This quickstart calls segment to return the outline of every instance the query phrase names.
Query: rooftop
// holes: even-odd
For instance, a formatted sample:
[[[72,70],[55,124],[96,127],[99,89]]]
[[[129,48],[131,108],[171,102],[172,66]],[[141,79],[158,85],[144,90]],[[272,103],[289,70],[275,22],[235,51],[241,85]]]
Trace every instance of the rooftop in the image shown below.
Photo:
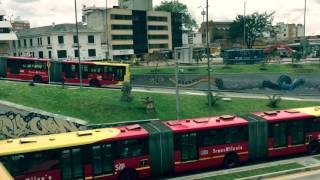
[[[17,35],[20,37],[31,36],[48,35],[54,33],[76,33],[76,26],[75,24],[71,24],[65,23],[67,24],[60,24],[47,26],[25,29],[17,31]],[[79,33],[88,32],[99,32],[84,25],[79,24],[78,27],[79,29]]]

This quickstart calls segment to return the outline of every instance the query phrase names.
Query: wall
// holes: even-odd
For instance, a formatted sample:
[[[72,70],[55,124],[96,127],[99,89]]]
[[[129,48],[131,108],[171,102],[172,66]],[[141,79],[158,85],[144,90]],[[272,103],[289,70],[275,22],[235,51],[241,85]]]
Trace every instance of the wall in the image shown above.
[[[84,125],[86,122],[72,118],[57,115],[29,108],[6,102],[0,101],[0,139],[24,137],[36,135],[44,135],[58,133],[63,133],[68,132],[77,131],[81,129],[85,129]]]

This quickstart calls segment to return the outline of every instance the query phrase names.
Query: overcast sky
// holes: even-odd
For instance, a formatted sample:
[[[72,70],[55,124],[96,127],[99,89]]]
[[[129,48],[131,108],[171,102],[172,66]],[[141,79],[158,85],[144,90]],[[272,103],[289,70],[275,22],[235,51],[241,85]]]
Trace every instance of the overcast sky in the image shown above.
[[[74,0],[2,0],[2,6],[7,11],[7,15],[12,17],[21,16],[22,19],[30,21],[32,27],[48,25],[52,24],[52,22],[58,23],[75,22],[74,9]],[[298,23],[303,23],[303,18],[304,0],[247,0],[247,14],[252,13],[256,11],[261,12],[265,11],[270,12],[275,11],[275,22]],[[243,14],[244,8],[244,0],[209,0],[209,19],[216,21],[232,21],[237,14]],[[320,34],[320,23],[319,19],[320,15],[320,0],[307,0],[307,23],[306,30],[308,35]],[[189,10],[193,17],[195,17],[199,25],[202,21],[201,10],[199,6],[205,7],[206,0],[178,0],[181,2],[187,4]],[[79,22],[81,19],[81,11],[82,5],[92,6],[93,5],[105,7],[105,0],[77,0],[79,13]],[[117,4],[117,0],[108,0],[108,6],[111,7]],[[160,4],[161,0],[154,0],[154,5]]]

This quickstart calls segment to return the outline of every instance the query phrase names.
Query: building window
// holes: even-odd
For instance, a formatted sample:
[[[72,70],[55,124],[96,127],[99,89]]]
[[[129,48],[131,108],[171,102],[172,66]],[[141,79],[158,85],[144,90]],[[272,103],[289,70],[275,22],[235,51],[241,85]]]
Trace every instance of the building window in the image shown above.
[[[30,47],[34,46],[33,45],[33,39],[30,39]]]
[[[8,28],[0,28],[0,33],[10,33],[10,29]]]
[[[13,53],[13,56],[17,56],[17,53]]]
[[[112,46],[113,50],[118,50],[129,49],[133,49],[133,45],[114,45]]]
[[[164,30],[168,30],[168,26],[148,26],[148,30],[161,30],[159,31]]]
[[[95,43],[95,40],[94,35],[88,35],[88,43]]]
[[[132,40],[133,38],[133,36],[131,35],[112,35],[112,40]]]
[[[151,44],[149,45],[150,49],[167,49],[168,48],[168,44]]]
[[[79,53],[78,49],[75,49],[74,52],[74,57],[79,57]]]
[[[42,38],[40,36],[38,39],[37,37],[38,45],[39,46],[43,45],[42,44]]]
[[[168,39],[169,38],[168,35],[149,35],[148,38],[151,39]]]
[[[52,58],[52,52],[50,51],[48,51],[48,58]]]
[[[16,42],[14,41],[12,42],[13,48],[16,48]]]
[[[49,37],[47,37],[47,42],[49,46],[51,43],[51,38]]]
[[[18,47],[21,48],[21,40],[18,40]]]
[[[27,42],[25,38],[24,41],[24,47],[27,47]]]
[[[130,15],[126,15],[112,14],[111,17],[111,19],[118,20],[132,20],[132,16]]]
[[[43,55],[43,51],[39,51],[39,58],[43,58],[44,56]]]
[[[64,44],[64,37],[62,36],[58,36],[58,43],[60,44]]]
[[[74,35],[73,38],[73,42],[74,44],[78,44],[79,43],[77,35]]]
[[[149,16],[148,19],[148,21],[152,21],[167,22],[168,20],[168,18],[167,17],[155,16]]]
[[[96,50],[94,49],[88,49],[88,56],[91,57],[96,57]]]
[[[112,25],[111,28],[113,30],[129,30],[133,29],[133,26],[131,25]]]
[[[67,51],[65,50],[58,50],[57,52],[58,58],[67,58]]]

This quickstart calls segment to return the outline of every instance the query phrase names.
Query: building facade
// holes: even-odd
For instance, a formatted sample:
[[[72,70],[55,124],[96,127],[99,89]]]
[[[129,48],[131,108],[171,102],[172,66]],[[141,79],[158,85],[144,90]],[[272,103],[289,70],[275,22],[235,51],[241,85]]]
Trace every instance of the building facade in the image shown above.
[[[10,22],[5,19],[5,12],[2,8],[1,5],[1,1],[0,4],[0,56],[8,56],[9,54],[9,49],[11,40],[12,41],[17,40],[17,37],[12,28],[12,26]]]
[[[286,41],[291,42],[295,40],[296,39],[300,38],[304,36],[304,26],[301,24],[286,24],[282,22],[278,23],[277,23],[274,27],[276,31],[276,35],[277,41]]]
[[[81,60],[100,60],[105,58],[105,54],[103,53],[102,48],[100,36],[101,33],[95,30],[89,28],[83,25],[79,25],[79,40],[77,39],[76,32],[76,28],[75,24],[54,24],[51,26],[47,26],[41,27],[22,30],[17,32],[18,40],[11,43],[11,55],[16,56],[20,56],[42,58],[49,58],[57,60],[74,60],[78,58],[79,54],[78,50],[78,46],[80,43],[80,54]]]
[[[168,12],[152,11],[146,11],[115,8],[105,9],[93,7],[84,7],[83,12],[83,23],[87,24],[87,26],[98,31],[103,31],[101,39],[106,48],[105,51],[107,56],[112,59],[119,60],[129,60],[134,55],[141,57],[147,53],[151,53],[155,51],[169,51],[174,49],[172,48],[182,46],[182,23],[180,14],[174,15]]]
[[[230,39],[230,35],[229,32],[232,22],[221,22],[209,21],[208,25],[209,27],[208,34],[209,40],[209,44],[210,42],[211,46],[219,46],[223,48],[230,47],[234,46],[233,45]],[[207,42],[206,37],[206,32],[207,26],[206,22],[203,22],[200,27],[199,30],[200,33],[202,33],[203,41],[205,43]]]

